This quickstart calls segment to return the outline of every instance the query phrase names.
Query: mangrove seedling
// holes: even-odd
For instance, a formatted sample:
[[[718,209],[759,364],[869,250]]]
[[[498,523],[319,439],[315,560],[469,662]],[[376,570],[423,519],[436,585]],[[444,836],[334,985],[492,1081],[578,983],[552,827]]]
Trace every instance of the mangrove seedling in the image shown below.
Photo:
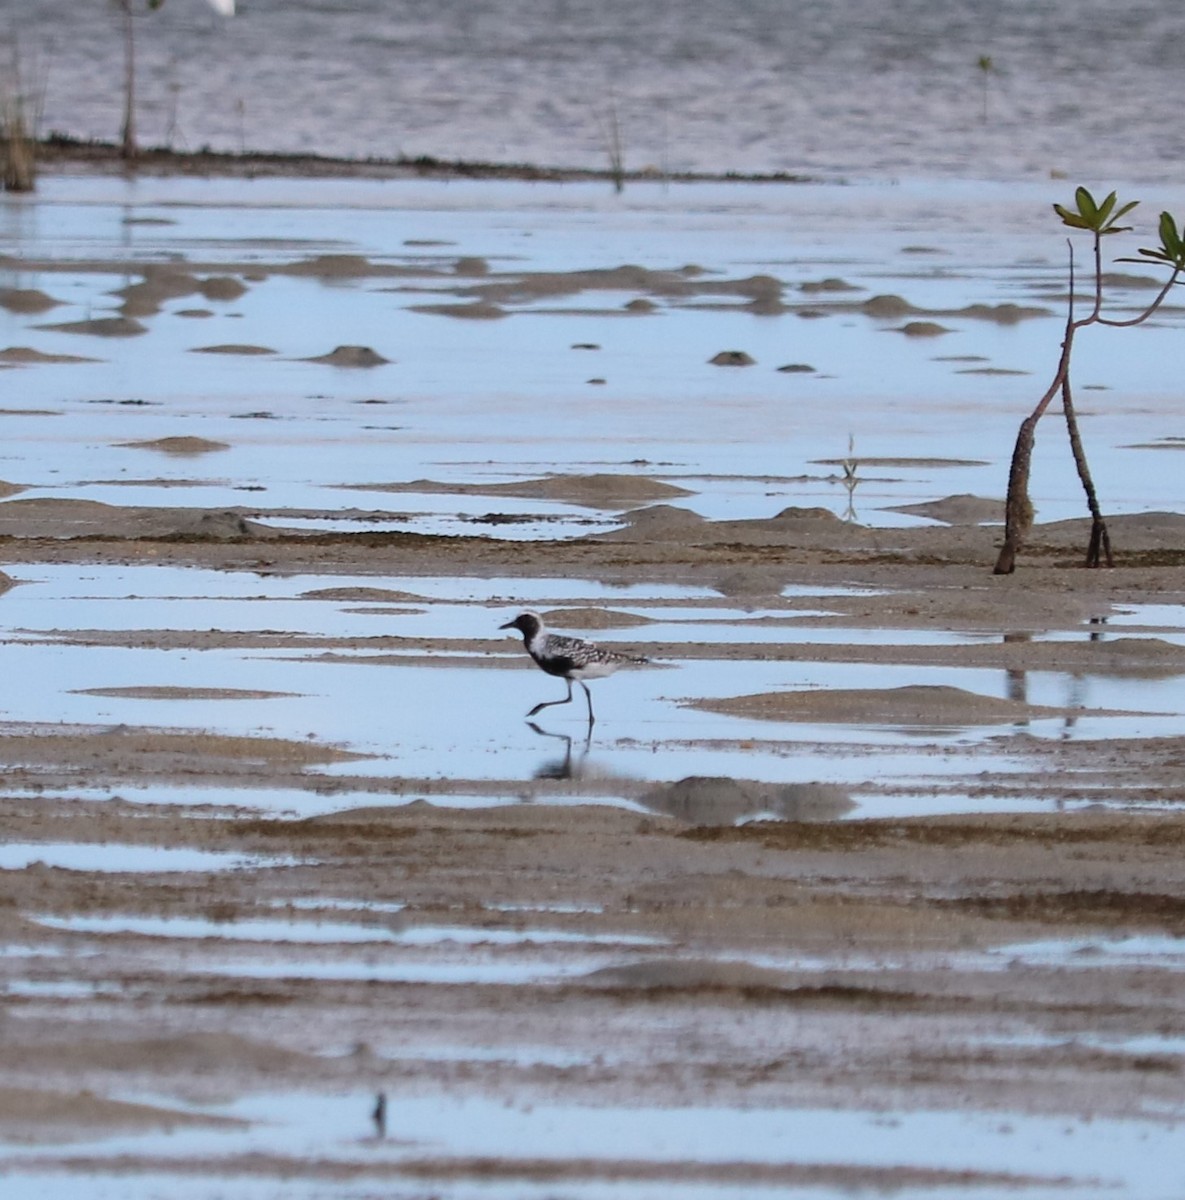
[[[1104,281],[1102,266],[1102,239],[1131,229],[1118,223],[1137,206],[1138,200],[1120,204],[1114,190],[1100,204],[1084,186],[1076,190],[1073,207],[1053,204],[1054,211],[1068,229],[1088,232],[1092,239],[1094,284],[1088,313],[1080,318],[1074,315],[1075,272],[1072,241],[1070,251],[1068,311],[1058,364],[1052,382],[1030,415],[1021,423],[1011,460],[1006,501],[1004,540],[993,572],[1000,575],[1014,572],[1017,557],[1034,518],[1028,486],[1037,423],[1055,396],[1060,394],[1072,453],[1093,520],[1085,566],[1113,565],[1110,541],[1080,437],[1071,388],[1071,361],[1075,335],[1091,324],[1119,328],[1142,324],[1160,307],[1185,269],[1185,242],[1177,222],[1168,212],[1161,213],[1158,224],[1159,246],[1139,249],[1139,257],[1119,260],[1169,268],[1169,276],[1148,305],[1134,317],[1119,319],[1103,315]]]
[[[121,156],[129,161],[134,160],[138,152],[135,122],[135,19],[138,6],[134,0],[110,0],[122,16],[124,51],[124,115],[121,134]],[[162,7],[164,0],[144,0],[145,10],[154,11]]]

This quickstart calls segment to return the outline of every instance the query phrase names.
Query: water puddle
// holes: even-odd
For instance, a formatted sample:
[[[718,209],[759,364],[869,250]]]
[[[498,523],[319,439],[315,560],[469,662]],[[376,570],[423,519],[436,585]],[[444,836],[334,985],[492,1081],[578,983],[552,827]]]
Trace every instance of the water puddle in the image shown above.
[[[1032,966],[1045,966],[1060,969],[1107,969],[1119,966],[1152,968],[1175,972],[1185,970],[1185,938],[1162,935],[1134,935],[1109,938],[1054,939],[1000,947],[992,953],[1005,957],[1010,961]]]
[[[272,907],[291,909],[297,911],[309,910],[352,911],[376,914],[400,914],[407,908],[406,904],[398,902],[365,901],[316,897],[271,901]]]
[[[1171,604],[1148,603],[1146,604],[1125,604],[1107,616],[1106,625],[1121,628],[1137,627],[1151,630],[1185,632],[1185,605]]]
[[[554,944],[583,945],[664,945],[664,939],[637,935],[589,934],[566,930],[481,928],[466,926],[411,925],[398,920],[390,927],[362,923],[255,919],[219,922],[197,918],[152,917],[128,915],[54,917],[42,915],[29,918],[46,927],[78,933],[111,934],[132,934],[156,938],[172,938],[332,944],[385,943],[414,947],[437,946],[536,946]]]
[[[29,919],[49,929],[92,934],[133,934],[153,938],[209,939],[257,942],[350,944],[400,941],[399,934],[383,927],[345,922],[294,921],[262,919],[220,922],[194,918],[117,915],[96,917],[80,916],[61,918],[36,914]]]
[[[610,964],[610,960],[583,958],[569,962],[510,959],[479,961],[466,957],[455,961],[419,960],[400,961],[350,960],[337,957],[331,960],[295,959],[268,962],[255,960],[192,965],[190,969],[195,973],[229,978],[266,980],[348,982],[408,984],[543,986],[576,978]]]
[[[859,591],[842,586],[784,589],[788,598],[822,601],[804,610],[727,607],[713,589],[670,585],[618,587],[582,579],[488,579],[279,575],[164,567],[44,567],[26,569],[28,580],[0,597],[0,610],[14,631],[0,646],[0,667],[25,683],[10,705],[9,720],[39,727],[143,727],[320,742],[357,751],[368,758],[318,767],[319,794],[294,788],[235,792],[233,801],[279,814],[309,815],[421,796],[349,787],[349,777],[455,780],[454,788],[431,787],[429,802],[472,806],[514,803],[523,798],[514,781],[581,781],[579,796],[531,787],[540,803],[596,802],[635,807],[640,783],[700,775],[859,786],[870,779],[934,778],[1013,768],[1006,740],[1015,733],[1049,739],[1178,736],[1185,713],[1172,660],[1152,657],[1153,671],[1105,659],[1094,672],[1024,671],[895,663],[783,661],[760,654],[764,645],[936,648],[979,645],[994,638],[981,632],[890,630],[809,623],[828,612],[827,599]],[[541,700],[562,698],[563,685],[532,668],[518,641],[498,629],[526,594],[537,608],[602,606],[640,622],[596,634],[599,641],[625,646],[668,645],[673,657],[593,684],[598,723],[589,739],[582,696],[527,725],[522,715]],[[689,703],[765,693],[888,690],[926,685],[1064,711],[985,723],[936,720],[929,724],[763,719],[705,710]],[[126,791],[165,802],[220,802],[217,791],[151,785]],[[193,635],[178,647],[162,632],[160,647],[130,644],[143,629]],[[197,646],[212,627],[215,635],[242,635],[246,644]],[[1091,625],[1050,637],[1096,639],[1101,629]],[[71,629],[96,631],[92,644],[67,640]],[[417,704],[391,707],[392,695],[416,696]],[[482,785],[507,782],[502,794]]]
[[[975,234],[945,232],[940,271],[901,262],[902,229],[931,231],[938,212],[967,212],[966,190],[816,186],[792,197],[737,185],[635,185],[625,206],[608,204],[603,189],[579,184],[284,181],[244,206],[227,181],[153,181],[149,192],[118,182],[51,180],[53,221],[38,221],[32,205],[4,232],[25,254],[80,264],[71,271],[19,281],[62,298],[54,323],[115,311],[111,292],[128,281],[120,269],[81,264],[227,254],[230,264],[257,263],[258,275],[233,303],[212,302],[204,321],[184,320],[191,298],[169,299],[136,339],[41,331],[42,317],[4,313],[12,344],[39,343],[97,360],[23,371],[21,403],[60,415],[11,420],[8,473],[54,496],[123,502],[122,483],[159,479],[179,486],[174,503],[231,506],[245,498],[272,508],[337,510],[335,490],[349,481],[471,483],[480,478],[618,470],[685,478],[699,490],[686,506],[710,516],[769,516],[792,504],[847,510],[878,526],[911,522],[888,508],[950,494],[997,495],[1018,419],[1033,401],[1033,377],[959,375],[965,357],[1005,370],[1033,371],[1056,341],[1057,317],[1009,324],[957,315],[968,304],[1014,303],[1062,280],[1041,237],[1018,260],[1018,246],[1033,234],[1030,212],[1048,207],[1047,187],[992,195],[991,220],[972,222]],[[710,276],[768,274],[780,279],[791,310],[755,318],[740,294],[655,295],[649,316],[622,316],[636,292],[596,289],[543,300],[526,294],[507,301],[508,320],[462,321],[417,310],[425,302],[468,303],[458,292],[478,281],[455,273],[458,257],[480,258],[498,275],[698,260],[710,245]],[[1147,397],[1172,393],[1168,353],[1141,355],[1131,401],[1110,396],[1091,421],[1112,491],[1128,512],[1172,507],[1172,473],[1148,468],[1152,450],[1133,449],[1163,436],[1162,406]],[[848,306],[885,290],[949,311],[941,347]],[[412,272],[399,278],[329,279],[270,269],[316,253],[344,254]],[[330,351],[326,329],[340,329],[390,361],[372,370],[344,370],[315,360]],[[1053,463],[1038,501],[1042,520],[1079,514],[1071,466]],[[854,431],[857,452],[905,461],[891,469],[861,468],[852,497],[817,462],[842,458]],[[194,463],[128,446],[196,432],[227,447]],[[407,509],[427,527],[462,521],[468,504],[423,490]],[[809,338],[795,309],[806,297],[799,288],[837,270],[849,278],[852,294],[812,293]],[[794,209],[801,251],[771,257],[789,201]],[[707,361],[723,347],[745,350],[756,362],[749,370],[724,371]],[[532,504],[497,496],[475,511],[532,515]],[[403,243],[408,221],[438,249],[415,254]],[[788,403],[801,418],[791,441],[767,436],[784,421]],[[467,526],[502,536],[529,536],[529,524]],[[263,354],[197,353],[227,343],[251,345]],[[967,446],[992,447],[989,463],[968,463]],[[1171,349],[1174,321],[1146,332]],[[843,220],[867,232],[856,255]],[[1087,371],[1108,382],[1107,362],[1090,360]]]
[[[0,844],[0,870],[23,870],[35,865],[66,870],[88,872],[142,872],[159,873],[182,872],[206,872],[295,866],[299,860],[286,857],[264,857],[217,851],[129,844],[103,843],[35,843],[10,842]]]
[[[1124,1055],[1185,1057],[1185,1036],[1139,1034],[1131,1035],[1101,1033],[1093,1034],[1075,1032],[1067,1035],[1033,1033],[1011,1036],[984,1037],[974,1039],[974,1046],[1061,1048],[1086,1047]]]
[[[395,1171],[402,1162],[437,1162],[446,1184],[438,1194],[456,1198],[474,1193],[468,1180],[451,1176],[453,1161],[548,1161],[565,1170],[564,1195],[662,1197],[712,1195],[721,1183],[693,1184],[689,1194],[684,1179],[688,1166],[735,1167],[737,1181],[717,1194],[753,1194],[745,1168],[853,1166],[971,1173],[961,1184],[925,1188],[926,1197],[987,1197],[1000,1194],[974,1182],[974,1174],[1007,1172],[1032,1182],[1007,1189],[1021,1195],[1063,1194],[1076,1200],[1117,1194],[1167,1200],[1180,1162],[1182,1130],[1173,1120],[1085,1118],[1014,1113],[909,1112],[772,1108],[584,1106],[531,1100],[519,1103],[473,1097],[387,1095],[387,1139],[374,1138],[370,1120],[374,1093],[276,1093],[249,1096],[226,1105],[186,1109],[196,1114],[235,1119],[245,1125],[215,1129],[178,1125],[167,1134],[127,1135],[72,1143],[66,1156],[88,1160],[102,1182],[104,1164],[135,1158],[151,1172],[168,1172],[171,1161],[204,1161],[209,1169],[242,1155],[368,1166],[372,1172]],[[0,1149],[11,1178],[53,1171],[63,1152],[10,1145]],[[622,1163],[646,1164],[647,1181],[636,1187],[596,1176],[619,1175]],[[487,1185],[490,1196],[531,1195],[517,1181]],[[851,1190],[823,1184],[801,1194],[832,1198]],[[144,1178],[121,1178],[128,1198],[153,1194],[138,1189]],[[568,1163],[589,1163],[587,1177],[567,1180]],[[219,1192],[237,1197],[233,1176]],[[168,1195],[188,1195],[184,1183]]]

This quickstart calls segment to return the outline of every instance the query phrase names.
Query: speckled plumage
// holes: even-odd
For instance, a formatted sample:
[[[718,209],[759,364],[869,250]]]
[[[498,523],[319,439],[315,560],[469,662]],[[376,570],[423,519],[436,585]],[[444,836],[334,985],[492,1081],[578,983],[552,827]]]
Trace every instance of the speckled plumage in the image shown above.
[[[572,698],[572,681],[579,682],[587,697],[590,726],[594,721],[591,694],[584,680],[602,678],[611,674],[621,666],[648,663],[647,659],[613,651],[581,638],[549,633],[540,615],[527,611],[499,628],[505,629],[514,628],[521,632],[526,650],[538,667],[546,673],[564,679],[568,685],[568,695],[562,700],[539,703],[526,716],[533,716],[546,707],[570,702]]]

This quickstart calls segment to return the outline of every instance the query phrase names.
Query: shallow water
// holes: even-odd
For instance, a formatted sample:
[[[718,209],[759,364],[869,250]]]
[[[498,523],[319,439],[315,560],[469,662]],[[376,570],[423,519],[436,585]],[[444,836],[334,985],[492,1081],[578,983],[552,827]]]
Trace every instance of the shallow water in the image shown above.
[[[327,943],[331,944],[384,943],[410,947],[442,945],[467,946],[528,946],[554,944],[595,945],[663,945],[662,939],[636,935],[596,935],[556,929],[492,929],[466,926],[418,925],[400,921],[392,928],[360,923],[256,919],[218,922],[196,918],[173,918],[121,915],[107,916],[58,918],[43,916],[32,918],[46,927],[81,933],[114,934],[126,933],[155,938],[213,939],[291,943]]]
[[[371,1138],[368,1118],[374,1094],[298,1094],[253,1096],[201,1111],[251,1122],[247,1130],[213,1131],[176,1127],[165,1144],[159,1136],[123,1136],[72,1145],[73,1153],[115,1160],[119,1154],[144,1154],[166,1172],[171,1158],[202,1158],[212,1167],[219,1159],[243,1152],[270,1153],[375,1166],[431,1157],[444,1169],[452,1158],[585,1160],[607,1164],[620,1160],[661,1164],[853,1164],[1028,1174],[1074,1200],[1123,1192],[1153,1200],[1171,1200],[1182,1135],[1176,1123],[1030,1116],[1018,1113],[983,1114],[775,1109],[585,1107],[534,1102],[493,1102],[460,1097],[388,1096],[390,1139],[380,1143]],[[628,1194],[662,1197],[700,1194],[700,1186],[652,1182]],[[17,1171],[29,1172],[42,1154],[25,1148],[5,1148],[0,1152]],[[576,1182],[574,1195],[619,1195],[621,1189],[605,1182]],[[926,1196],[987,1196],[973,1185],[967,1190],[925,1189]],[[473,1184],[447,1185],[436,1195],[472,1195]],[[490,1195],[525,1194],[517,1181],[512,1187],[491,1185]],[[817,1188],[804,1194],[845,1195],[837,1188]],[[186,1184],[179,1181],[168,1194],[188,1196]],[[128,1189],[118,1194],[134,1198],[150,1193]],[[335,1185],[332,1195],[350,1196]]]
[[[1043,177],[1055,169],[1088,176],[1174,177],[1181,147],[1174,104],[1179,8],[1169,0],[1124,9],[1121,20],[1103,0],[932,4],[911,0],[888,6],[872,0],[739,0],[574,3],[570,0],[501,0],[476,6],[461,0],[395,6],[376,0],[327,5],[313,0],[241,0],[239,17],[224,21],[198,0],[171,4],[139,22],[140,138],[188,149],[311,151],[360,157],[414,155],[607,167],[608,122],[618,121],[626,168],[637,170],[784,171],[860,177],[959,176]],[[44,82],[43,128],[110,140],[119,138],[122,58],[117,17],[102,5],[78,5],[66,0],[2,0],[0,19],[20,30],[25,77]]]
[[[1020,731],[1045,739],[1176,736],[1183,718],[1178,675],[1147,678],[1100,670],[1079,673],[856,662],[778,662],[762,658],[763,644],[822,643],[878,647],[978,644],[990,635],[800,625],[826,608],[732,610],[711,603],[712,589],[638,585],[612,588],[592,581],[296,576],[149,566],[34,566],[18,568],[19,585],[0,598],[10,637],[0,647],[0,664],[25,685],[7,701],[8,721],[41,725],[61,721],[86,727],[135,726],[317,740],[372,756],[319,768],[318,778],[344,782],[328,795],[252,787],[225,794],[172,784],[119,789],[122,795],[185,805],[224,799],[269,811],[308,815],[372,803],[408,803],[418,792],[357,792],[348,778],[453,780],[432,802],[470,806],[519,802],[519,780],[580,780],[577,796],[532,788],[538,802],[571,803],[579,799],[636,807],[637,781],[668,781],[690,775],[722,775],[779,782],[821,781],[859,789],[870,780],[891,781],[907,795],[916,781],[1022,769],[1002,736]],[[590,604],[645,618],[647,622],[597,636],[646,651],[647,641],[694,645],[694,651],[593,685],[599,722],[589,738],[582,699],[541,714],[535,729],[521,718],[534,702],[562,697],[562,686],[531,668],[518,641],[497,628],[528,596],[531,603]],[[756,720],[689,708],[689,701],[782,690],[887,689],[922,684],[1067,709],[1063,717],[1038,716],[982,725],[909,726]],[[162,648],[74,643],[69,632],[81,629],[135,635],[140,629],[254,634],[260,643],[243,648]],[[1123,634],[1158,632],[1181,614],[1161,604]],[[410,596],[384,604],[341,598],[333,589],[377,588]],[[1111,636],[1094,625],[1051,634],[1062,639]],[[309,648],[268,649],[272,638],[310,638]],[[381,647],[337,645],[334,639],[386,639]],[[1027,803],[1012,797],[984,804],[1012,810]],[[750,647],[751,657],[731,659],[725,647]],[[473,788],[477,782],[505,782],[504,792]],[[818,599],[845,594],[842,588],[823,588]],[[418,703],[392,707],[392,699],[409,695]],[[78,796],[109,796],[79,784]]]
[[[33,864],[73,871],[198,872],[295,865],[296,860],[287,858],[270,858],[181,847],[176,848],[140,845],[21,842],[12,841],[0,844],[0,870],[23,870]]]
[[[37,197],[0,203],[0,283],[43,289],[62,303],[46,318],[0,311],[0,343],[99,359],[11,370],[0,475],[42,497],[245,510],[270,524],[572,537],[616,522],[616,511],[550,501],[377,489],[386,482],[502,483],[557,472],[648,474],[692,489],[678,504],[712,518],[769,517],[789,505],[815,505],[886,529],[920,521],[888,508],[962,492],[1000,496],[1016,426],[1044,387],[1061,333],[1064,247],[1048,208],[1073,190],[1050,166],[1128,180],[1166,178],[1176,161],[1173,63],[1162,56],[1179,16],[1160,2],[1116,22],[1096,4],[995,6],[992,19],[965,4],[884,6],[700,6],[693,24],[682,5],[569,7],[601,54],[583,54],[548,5],[437,7],[383,26],[370,0],[344,7],[262,0],[228,26],[180,0],[140,22],[145,134],[169,126],[161,95],[176,99],[174,141],[242,145],[266,133],[279,146],[359,153],[399,150],[597,162],[604,156],[590,127],[589,79],[611,62],[631,162],[814,170],[874,180],[858,186],[587,185],[45,178]],[[1024,793],[1033,764],[1011,740],[1181,735],[1179,681],[1030,671],[1023,680],[1029,702],[1126,710],[986,727],[909,729],[742,720],[687,708],[685,700],[775,689],[946,684],[1010,697],[1022,682],[1004,671],[763,661],[760,644],[809,636],[793,623],[720,622],[721,595],[710,587],[619,587],[573,579],[289,578],[161,569],[20,566],[24,584],[0,597],[8,722],[157,727],[323,739],[375,755],[315,772],[318,790],[83,786],[60,795],[310,814],[412,800],[469,805],[521,802],[526,779],[537,802],[637,805],[638,783],[702,773],[781,782],[832,781],[855,791],[860,813],[1047,810],[1050,799]],[[586,1153],[594,1159],[830,1161],[1032,1171],[1076,1180],[1057,1194],[1176,1200],[1182,1134],[1171,1123],[984,1114],[494,1104],[460,1095],[393,1097],[391,1143],[369,1141],[372,1093],[251,1095],[208,1110],[253,1121],[248,1131],[102,1138],[69,1148],[112,1163],[85,1176],[93,1197],[207,1199],[220,1158],[268,1150],[355,1164],[419,1154]],[[319,901],[327,914],[240,922],[237,939],[197,915],[188,924],[86,912],[87,925],[47,934],[91,957],[106,936],[119,937],[137,1003],[183,967],[221,990],[228,980],[525,986],[563,984],[643,952],[627,940],[419,926],[370,946],[327,933],[352,921]],[[1140,448],[1173,430],[1181,313],[1129,337],[1082,339],[1079,369],[1083,423],[1108,512],[1178,507],[1175,451]],[[621,642],[749,642],[753,660],[690,657],[595,685],[599,724],[586,744],[581,706],[548,711],[540,734],[520,714],[561,687],[530,668],[515,641],[494,642],[482,669],[447,643],[490,638],[516,608],[574,602],[644,614],[656,623],[604,634]],[[709,281],[772,274],[792,307],[809,297],[823,317],[743,312],[737,295],[660,298],[651,316],[622,315],[620,290],[508,303],[505,318],[472,322],[416,310],[426,302],[464,303],[456,261],[484,257],[491,274],[700,263]],[[109,14],[48,0],[24,17],[33,41],[55,20],[46,123],[110,136],[117,114]],[[115,312],[113,291],[161,261],[247,279],[247,293],[191,318],[194,297],[166,301],[139,338],[106,339],[40,327]],[[331,638],[428,637],[440,653],[293,650],[161,650],[68,644],[62,633],[211,629]],[[9,843],[12,870],[38,860],[78,870],[213,870],[256,860],[151,846]],[[40,1006],[67,1022],[123,985],[11,953],[13,1020]],[[1007,946],[985,964],[1180,966],[1177,939],[1162,944]],[[556,1185],[441,1180],[403,1189],[367,1179],[283,1183],[295,1200],[387,1194],[551,1198]],[[847,279],[855,299],[899,293],[951,330],[923,340],[804,288],[828,276]],[[57,1200],[79,1190],[54,1150],[3,1146],[5,1190]],[[1077,482],[1052,423],[1039,444],[1034,491],[1040,519],[1081,515]],[[565,1179],[570,1197],[732,1197],[736,1187]],[[319,254],[352,254],[411,275],[321,280],[286,270]],[[144,699],[92,690],[144,686],[275,690],[268,700]],[[815,640],[947,645],[983,635],[867,632],[836,625]],[[369,344],[392,362],[359,372],[303,361],[341,344]],[[182,435],[225,441],[229,448],[186,459],[119,444]],[[958,314],[968,304],[1045,304],[1052,314],[1011,326]],[[381,585],[416,597],[392,604],[308,598],[320,588]],[[1126,633],[1181,629],[1177,606],[1148,606],[1115,623]],[[892,467],[863,465],[851,497],[837,478],[852,438],[857,456],[932,460]],[[212,1185],[231,1200],[272,1197],[277,1182],[233,1175]],[[1108,109],[1095,121],[1081,103],[1083,78],[1108,83]],[[998,63],[981,119],[974,58],[989,51]],[[268,114],[299,63],[308,102]],[[1180,203],[1173,183],[1140,189],[1145,214]],[[653,20],[685,39],[675,60],[654,52]],[[756,366],[721,370],[706,361],[720,349],[747,350]],[[927,1188],[929,1199],[989,1200],[999,1190]],[[231,341],[270,347],[258,357],[193,352]],[[125,1150],[160,1169],[121,1174]],[[171,1169],[186,1154],[203,1163],[198,1180]],[[984,798],[983,772],[1018,784]],[[472,523],[486,512],[526,519],[505,526]],[[636,102],[663,119],[638,132]],[[796,592],[821,613],[830,592]],[[404,794],[405,776],[439,785]],[[987,172],[1018,183],[965,183]]]
[[[0,340],[100,360],[21,368],[19,398],[8,403],[3,474],[39,495],[133,503],[291,511],[298,522],[323,528],[349,515],[351,526],[520,537],[579,535],[607,527],[613,514],[560,502],[367,490],[387,482],[498,483],[559,472],[639,471],[692,489],[675,503],[712,518],[770,517],[788,505],[820,505],[878,526],[920,523],[889,508],[957,493],[1000,495],[1016,428],[1052,372],[1062,319],[1042,288],[1063,286],[1062,244],[1048,205],[1068,192],[1064,184],[828,187],[646,186],[616,202],[591,185],[297,181],[87,180],[49,178],[35,200],[0,209],[0,248],[33,259],[187,259],[217,272],[260,274],[236,302],[210,302],[206,321],[181,319],[194,298],[169,299],[141,337],[107,338],[40,328],[115,311],[111,290],[130,278],[97,271],[0,271],[0,282],[42,289],[64,303],[45,317],[0,312]],[[809,297],[827,316],[817,320],[697,307],[705,298],[661,299],[655,314],[540,313],[538,304],[509,305],[503,320],[461,320],[415,311],[421,284],[440,291],[439,262],[405,246],[409,233],[446,244],[452,286],[451,264],[464,255],[488,259],[492,272],[565,271],[633,262],[663,269],[700,262],[709,280],[767,274],[784,281],[787,303],[802,303],[804,284],[839,275],[857,290]],[[1142,448],[1162,438],[1176,386],[1171,367],[1180,314],[1125,338],[1095,330],[1077,346],[1082,414],[1100,492],[1110,512],[1172,507],[1176,496],[1167,450]],[[1051,316],[1010,324],[944,315],[942,338],[905,338],[891,322],[834,306],[888,292],[950,312],[975,304],[1023,303],[1051,307]],[[414,271],[404,292],[384,291],[385,277],[322,280],[267,271],[332,251]],[[1083,507],[1068,455],[1041,452],[1032,487],[1041,520],[1081,514]],[[857,455],[953,461],[861,470],[851,504],[838,476],[852,436]],[[341,344],[368,344],[392,362],[354,371],[302,361]],[[120,444],[183,435],[227,443],[228,450],[180,458]],[[191,353],[202,346],[246,342],[275,350],[263,357]],[[720,349],[746,350],[756,367],[724,369],[707,362]],[[479,523],[489,511],[527,519],[506,524]],[[963,370],[984,365],[1021,374],[976,376]],[[126,226],[128,214],[167,221],[163,226]],[[267,234],[279,222],[291,240],[277,248]],[[777,366],[800,362],[814,371],[779,375]],[[588,292],[561,303],[582,306],[598,297]],[[1174,196],[1144,194],[1148,210]]]

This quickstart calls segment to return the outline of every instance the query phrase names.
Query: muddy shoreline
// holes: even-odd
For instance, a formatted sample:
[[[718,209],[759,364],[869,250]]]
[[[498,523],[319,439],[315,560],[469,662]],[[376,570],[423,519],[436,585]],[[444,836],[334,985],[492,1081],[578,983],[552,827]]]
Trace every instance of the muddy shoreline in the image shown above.
[[[231,1148],[245,1125],[221,1098],[277,1092],[355,1098],[354,1149],[296,1157],[279,1151],[251,1160],[252,1175],[381,1180],[405,1188],[415,1180],[600,1181],[884,1188],[1082,1189],[1073,1172],[1001,1169],[948,1173],[921,1156],[912,1168],[823,1163],[674,1162],[511,1149],[485,1158],[464,1147],[430,1155],[401,1125],[401,1110],[487,1098],[517,1106],[639,1110],[701,1104],[742,1109],[1010,1114],[1013,1120],[1071,1113],[1102,1122],[1173,1110],[1182,1102],[1180,1057],[1139,1047],[1185,1036],[1185,1006],[1153,961],[1107,954],[1118,938],[1180,938],[1185,928],[1179,845],[1185,837],[1175,740],[1051,742],[1027,737],[1023,719],[1009,736],[1028,768],[975,780],[981,794],[1024,789],[1065,812],[734,823],[746,810],[722,780],[698,784],[696,808],[660,787],[573,773],[512,784],[368,776],[336,746],[126,727],[98,730],[43,726],[0,729],[9,794],[2,803],[8,849],[30,843],[29,864],[2,871],[6,1039],[0,1053],[0,1130],[9,1144],[5,1170],[127,1171],[130,1162],[74,1152],[72,1145],[168,1128],[229,1141],[201,1168],[233,1182],[247,1167]],[[39,563],[181,564],[261,575],[351,573],[361,581],[494,572],[537,578],[563,568],[597,580],[734,580],[721,604],[771,603],[789,581],[806,587],[786,607],[812,605],[810,586],[842,582],[857,594],[829,599],[848,629],[1074,628],[1136,596],[1182,600],[1185,572],[1177,566],[1089,572],[1055,563],[1082,530],[1036,530],[1028,562],[1008,581],[989,575],[991,529],[872,532],[808,518],[746,530],[707,521],[661,538],[630,536],[512,545],[487,539],[136,535],[153,514],[111,511],[102,537],[44,536],[45,511],[8,503],[3,556],[17,578]],[[1124,669],[1104,643],[1015,642],[999,637],[974,653],[1008,671],[1071,654],[1081,670]],[[235,870],[120,871],[119,846],[241,855]],[[346,808],[303,819],[251,810],[259,787],[355,797]],[[442,664],[441,653],[498,654],[499,642],[389,637],[376,647]],[[54,866],[54,846],[112,846],[110,868]],[[1145,642],[1128,668],[1181,672],[1178,648]],[[387,1138],[368,1144],[370,1102],[382,1091],[391,1105]],[[1078,942],[1096,948],[1052,965],[1024,946]],[[1166,549],[1163,531],[1129,520],[1132,546]],[[180,803],[122,798],[149,784],[176,790]],[[803,658],[873,652],[806,642],[794,649]],[[194,1171],[182,1143],[163,1161],[179,1182]],[[496,808],[450,807],[454,791],[485,792]],[[648,646],[645,623],[627,629],[636,647],[677,657],[679,646]],[[194,651],[221,643],[212,631],[173,636]],[[725,640],[713,654],[745,660],[764,651]],[[363,642],[320,639],[317,650],[348,657]],[[874,659],[911,660],[902,645],[876,650]],[[1013,722],[1025,705],[972,718]],[[301,638],[255,640],[300,650]],[[86,644],[84,630],[52,636]]]
[[[275,177],[301,179],[332,178],[364,180],[449,179],[477,179],[531,182],[615,182],[609,170],[550,166],[544,164],[488,162],[440,158],[430,155],[395,158],[342,158],[326,155],[245,151],[240,153],[205,150],[184,151],[158,146],[143,146],[130,162],[122,156],[119,144],[79,140],[55,134],[34,144],[38,167],[56,173],[94,173],[128,175],[225,177],[245,179]],[[750,184],[799,184],[812,182],[811,176],[787,172],[660,172],[654,168],[622,171],[623,184],[655,181],[680,183],[731,182]]]

